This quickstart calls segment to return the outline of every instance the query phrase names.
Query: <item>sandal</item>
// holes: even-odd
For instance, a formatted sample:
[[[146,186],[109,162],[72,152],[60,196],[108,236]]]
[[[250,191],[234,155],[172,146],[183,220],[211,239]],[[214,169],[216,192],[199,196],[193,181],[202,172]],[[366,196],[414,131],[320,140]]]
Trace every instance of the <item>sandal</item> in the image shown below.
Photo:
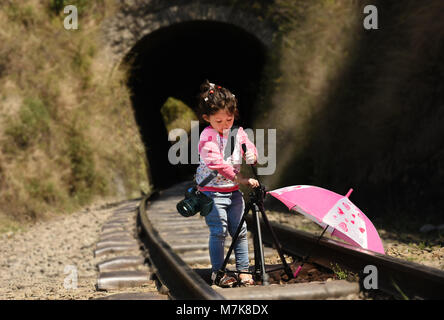
[[[225,288],[230,288],[234,286],[237,282],[237,280],[236,278],[225,273],[222,277],[217,283],[216,281],[217,273],[213,272],[211,278],[214,284],[220,287]]]
[[[243,286],[250,286],[255,284],[253,279],[251,275],[248,274],[247,276],[242,278],[239,274],[239,284]]]

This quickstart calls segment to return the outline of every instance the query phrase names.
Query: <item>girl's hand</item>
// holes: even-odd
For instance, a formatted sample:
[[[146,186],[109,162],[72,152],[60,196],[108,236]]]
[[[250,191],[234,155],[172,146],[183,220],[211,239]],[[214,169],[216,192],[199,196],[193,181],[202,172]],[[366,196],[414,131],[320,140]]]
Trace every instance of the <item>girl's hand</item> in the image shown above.
[[[240,183],[240,184],[248,186],[254,188],[259,186],[259,184],[258,180],[251,178],[245,178],[240,174],[239,174],[235,176],[235,180],[233,181]]]
[[[247,185],[248,185],[253,188],[259,187],[259,183],[258,180],[252,178],[248,178]]]

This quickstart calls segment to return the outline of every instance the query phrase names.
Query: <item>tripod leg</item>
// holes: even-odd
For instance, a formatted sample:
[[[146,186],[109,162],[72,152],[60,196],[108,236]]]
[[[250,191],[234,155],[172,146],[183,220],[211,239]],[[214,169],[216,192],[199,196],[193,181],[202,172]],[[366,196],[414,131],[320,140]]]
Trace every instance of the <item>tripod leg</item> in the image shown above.
[[[276,249],[283,264],[284,268],[284,270],[289,279],[293,278],[293,273],[290,267],[287,263],[285,257],[284,258],[282,247],[273,229],[272,228],[266,215],[263,207],[259,207],[259,209],[262,215],[263,220],[265,225],[269,231],[272,237],[275,248]]]
[[[250,209],[251,205],[248,203],[245,207],[244,213],[238,226],[235,234],[232,238],[232,242],[225,257],[224,261],[216,276],[216,282],[220,280],[223,276],[225,272],[226,268],[235,245],[239,235],[242,229],[242,227],[246,219],[246,215],[247,215]]]
[[[254,263],[255,261],[254,270],[255,280],[261,280],[261,261],[260,257],[261,255],[260,250],[260,246],[258,226],[256,222],[256,216],[258,215],[253,212],[252,216],[253,218],[252,230],[253,234],[253,238],[254,258]]]
[[[253,212],[253,217],[255,221],[255,240],[254,244],[255,248],[255,274],[259,275],[262,280],[262,285],[268,285],[269,283],[268,279],[269,279],[267,272],[266,274],[263,246],[259,217],[257,213],[257,205],[253,204],[252,208]]]
[[[253,213],[252,211],[253,222],[251,226],[251,231],[253,235],[253,239],[254,259],[255,264],[254,268],[254,272],[253,272],[256,278],[256,280],[260,280],[261,276],[260,277],[261,271],[260,273],[261,268],[260,261],[260,245],[258,233],[259,233],[258,228],[258,226],[256,222],[256,218],[257,214],[255,213],[253,209],[252,208]]]

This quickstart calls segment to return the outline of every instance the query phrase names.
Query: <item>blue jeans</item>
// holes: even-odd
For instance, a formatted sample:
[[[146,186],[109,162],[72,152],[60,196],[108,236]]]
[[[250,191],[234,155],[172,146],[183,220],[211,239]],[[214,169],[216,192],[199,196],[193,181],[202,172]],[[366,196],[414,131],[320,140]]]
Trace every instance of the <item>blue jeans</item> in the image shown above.
[[[224,250],[225,239],[228,231],[233,238],[236,232],[243,215],[245,204],[242,193],[238,190],[231,192],[220,192],[204,191],[203,193],[213,199],[214,203],[212,211],[205,217],[206,223],[210,229],[209,248],[210,258],[213,272],[217,272],[221,267],[225,257]],[[235,242],[234,251],[237,271],[246,271],[249,267],[248,249],[247,228],[246,223],[244,222],[236,243]]]

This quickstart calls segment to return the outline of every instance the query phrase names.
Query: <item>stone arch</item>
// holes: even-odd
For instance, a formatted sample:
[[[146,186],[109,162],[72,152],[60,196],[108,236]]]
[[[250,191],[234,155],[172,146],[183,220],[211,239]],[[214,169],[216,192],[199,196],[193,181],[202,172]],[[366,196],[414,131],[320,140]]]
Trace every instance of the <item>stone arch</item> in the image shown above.
[[[230,24],[238,27],[253,35],[259,39],[265,47],[272,48],[276,32],[276,27],[271,22],[265,21],[248,12],[239,10],[228,6],[218,6],[200,3],[193,3],[181,5],[175,5],[157,10],[144,7],[145,0],[138,3],[124,6],[115,16],[107,20],[103,25],[103,32],[105,45],[109,47],[114,59],[115,63],[119,64],[135,45],[139,41],[147,35],[159,29],[183,22],[204,20],[202,21],[212,21]]]
[[[115,64],[131,64],[128,86],[132,92],[132,103],[145,147],[146,153],[150,168],[150,179],[155,187],[165,187],[184,178],[190,178],[195,169],[192,165],[175,166],[168,163],[167,155],[170,145],[167,132],[160,113],[160,108],[169,95],[180,99],[192,107],[201,82],[206,78],[227,87],[236,94],[242,107],[240,111],[244,126],[248,125],[250,113],[254,105],[263,67],[265,63],[267,52],[273,43],[274,31],[270,26],[248,13],[237,11],[230,7],[218,7],[201,4],[189,4],[181,6],[172,6],[151,12],[140,7],[125,8],[114,17],[105,23],[105,35],[106,43],[112,53]],[[228,45],[214,54],[211,46],[205,53],[198,49],[203,39],[210,39],[214,36],[226,38]],[[193,51],[188,55],[180,51],[185,48]],[[218,62],[211,66],[213,57]]]

